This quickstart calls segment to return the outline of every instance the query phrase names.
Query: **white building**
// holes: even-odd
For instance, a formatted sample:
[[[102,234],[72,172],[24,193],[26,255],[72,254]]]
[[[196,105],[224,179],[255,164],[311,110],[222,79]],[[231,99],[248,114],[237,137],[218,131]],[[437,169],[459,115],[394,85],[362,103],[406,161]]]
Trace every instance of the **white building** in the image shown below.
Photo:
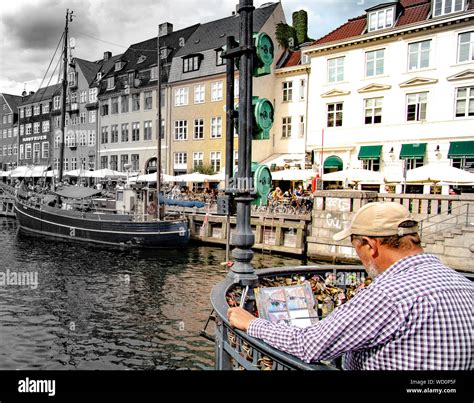
[[[309,84],[307,151],[314,152],[314,161],[321,172],[357,167],[380,171],[388,181],[403,181],[404,170],[432,163],[446,164],[474,171],[474,0],[402,0],[384,3],[366,10],[366,14],[353,19],[304,49],[303,53],[311,58],[311,72]],[[406,190],[430,192],[430,187],[426,186]],[[448,192],[448,186],[443,186],[443,193]],[[403,190],[399,184],[396,191]]]

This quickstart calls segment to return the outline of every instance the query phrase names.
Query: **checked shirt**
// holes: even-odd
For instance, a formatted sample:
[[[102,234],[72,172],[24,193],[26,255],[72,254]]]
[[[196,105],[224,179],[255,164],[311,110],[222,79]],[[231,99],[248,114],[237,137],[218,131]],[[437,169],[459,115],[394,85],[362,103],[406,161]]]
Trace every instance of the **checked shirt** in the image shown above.
[[[444,266],[436,256],[423,253],[401,259],[382,273],[367,287],[359,291],[351,300],[337,308],[328,317],[305,329],[273,323],[262,319],[255,319],[249,324],[248,335],[262,339],[272,346],[308,362],[332,359],[345,354],[345,369],[354,370],[473,370],[473,322],[474,288],[472,282],[454,270]]]

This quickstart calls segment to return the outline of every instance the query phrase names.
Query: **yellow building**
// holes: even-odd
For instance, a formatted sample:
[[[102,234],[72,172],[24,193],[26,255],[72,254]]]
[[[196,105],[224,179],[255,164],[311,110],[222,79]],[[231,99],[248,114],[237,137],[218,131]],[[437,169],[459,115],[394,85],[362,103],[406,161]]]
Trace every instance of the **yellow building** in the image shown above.
[[[178,51],[173,59],[168,84],[168,100],[170,107],[170,113],[166,123],[170,146],[167,171],[174,175],[194,171],[198,165],[211,165],[216,173],[224,170],[225,165],[226,99],[226,66],[220,56],[227,36],[232,35],[238,40],[239,34],[239,14],[233,16],[200,25],[187,41],[185,46]],[[267,3],[254,11],[254,32],[266,32],[272,39],[275,45],[275,61],[282,52],[278,50],[275,34],[276,25],[285,20],[281,3]],[[254,95],[267,98],[274,104],[275,78],[273,70],[271,75],[254,79]],[[253,141],[253,161],[261,161],[273,153],[274,135],[272,130],[270,140]],[[236,74],[236,102],[238,102],[238,74]],[[237,138],[235,138],[235,146],[234,160],[237,154]]]

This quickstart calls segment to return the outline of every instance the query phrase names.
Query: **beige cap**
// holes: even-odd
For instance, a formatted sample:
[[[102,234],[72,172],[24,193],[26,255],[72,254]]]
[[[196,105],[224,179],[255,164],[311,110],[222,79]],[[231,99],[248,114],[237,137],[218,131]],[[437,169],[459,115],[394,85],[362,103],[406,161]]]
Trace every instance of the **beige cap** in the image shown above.
[[[400,227],[401,224],[407,221],[417,222],[412,217],[408,209],[400,204],[392,202],[375,202],[367,204],[358,210],[348,228],[340,232],[336,233],[333,237],[334,240],[339,241],[353,235],[359,235],[373,237],[380,237],[396,235],[401,236],[418,232],[418,223],[409,227]]]

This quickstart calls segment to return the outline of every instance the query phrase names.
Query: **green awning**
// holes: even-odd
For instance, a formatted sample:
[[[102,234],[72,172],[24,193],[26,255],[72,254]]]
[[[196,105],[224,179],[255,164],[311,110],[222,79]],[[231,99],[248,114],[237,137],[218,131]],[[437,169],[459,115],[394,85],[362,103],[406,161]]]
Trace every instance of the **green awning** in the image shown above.
[[[382,149],[382,145],[375,145],[371,146],[361,146],[358,157],[359,160],[375,160],[380,159]]]
[[[426,147],[427,143],[417,143],[413,144],[403,144],[401,150],[399,158],[402,159],[423,159],[425,155],[426,151]]]
[[[327,158],[324,163],[324,168],[337,168],[338,170],[342,170],[343,168],[343,163],[341,159],[339,157],[335,156],[331,156]]]
[[[448,158],[459,158],[474,157],[474,141],[462,141],[458,142],[450,142],[450,146],[448,154]]]

